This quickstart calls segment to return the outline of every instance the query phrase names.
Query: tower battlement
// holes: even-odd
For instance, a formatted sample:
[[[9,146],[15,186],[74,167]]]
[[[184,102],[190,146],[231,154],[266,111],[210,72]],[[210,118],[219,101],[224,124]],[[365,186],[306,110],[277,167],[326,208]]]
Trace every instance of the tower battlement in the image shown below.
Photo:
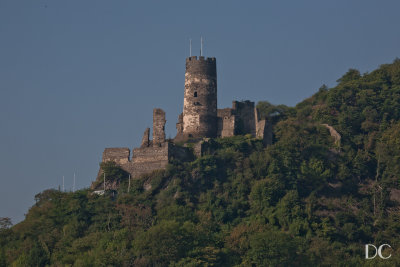
[[[209,57],[205,58],[204,56],[198,56],[200,57],[195,56],[191,56],[191,57],[186,58],[186,62],[197,61],[206,61],[212,63],[212,62],[216,62],[216,58],[214,57]]]
[[[186,81],[188,81],[188,77],[187,76],[190,75],[194,78],[198,78],[215,79],[215,82],[217,77],[216,66],[216,59],[214,58],[205,58],[201,56],[200,57],[194,56],[193,56],[186,59],[186,74],[185,72],[186,77]],[[190,81],[190,76],[189,79]]]

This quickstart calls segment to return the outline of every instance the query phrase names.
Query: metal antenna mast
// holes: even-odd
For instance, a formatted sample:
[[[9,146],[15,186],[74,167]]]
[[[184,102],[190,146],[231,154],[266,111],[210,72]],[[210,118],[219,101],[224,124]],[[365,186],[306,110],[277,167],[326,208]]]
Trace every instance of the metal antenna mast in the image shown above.
[[[201,43],[200,52],[200,56],[203,56],[203,39],[201,36]]]
[[[62,191],[65,192],[65,188],[64,184],[65,186],[64,179],[64,175],[62,178],[63,183],[62,186]]]
[[[190,58],[192,55],[192,39],[190,39]]]

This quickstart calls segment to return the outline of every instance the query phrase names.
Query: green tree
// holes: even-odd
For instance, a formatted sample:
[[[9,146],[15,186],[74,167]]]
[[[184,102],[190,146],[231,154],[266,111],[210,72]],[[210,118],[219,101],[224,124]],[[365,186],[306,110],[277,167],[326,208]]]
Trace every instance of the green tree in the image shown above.
[[[179,260],[180,258],[184,258],[187,252],[192,246],[193,233],[188,230],[189,225],[181,225],[177,222],[173,221],[161,221],[160,223],[152,227],[147,231],[140,234],[133,242],[133,249],[135,256],[138,258],[137,262],[146,262],[150,265],[163,265],[170,262]]]
[[[270,230],[263,232],[254,234],[250,239],[250,247],[245,257],[243,262],[245,266],[291,266],[302,265],[306,266],[306,262],[299,263],[298,247],[299,245],[298,241],[285,233],[277,231]]]

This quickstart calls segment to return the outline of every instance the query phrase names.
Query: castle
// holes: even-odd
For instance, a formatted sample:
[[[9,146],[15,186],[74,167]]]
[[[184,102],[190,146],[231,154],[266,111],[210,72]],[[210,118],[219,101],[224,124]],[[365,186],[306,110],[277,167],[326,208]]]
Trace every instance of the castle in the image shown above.
[[[265,145],[272,142],[272,130],[266,120],[260,118],[253,101],[233,101],[232,108],[217,109],[217,80],[216,61],[214,57],[210,58],[191,56],[186,59],[185,83],[183,113],[178,116],[177,135],[173,140],[165,140],[165,111],[157,108],[153,110],[153,135],[151,141],[149,127],[145,130],[140,147],[132,149],[132,156],[129,148],[106,148],[103,153],[102,162],[114,161],[119,166],[134,177],[160,169],[165,168],[172,158],[184,160],[191,157],[192,152],[186,147],[177,145],[186,141],[195,142],[194,153],[197,157],[202,155],[202,145],[206,138],[226,137],[243,134],[250,134],[254,137],[262,138]],[[101,168],[98,176],[102,174]]]

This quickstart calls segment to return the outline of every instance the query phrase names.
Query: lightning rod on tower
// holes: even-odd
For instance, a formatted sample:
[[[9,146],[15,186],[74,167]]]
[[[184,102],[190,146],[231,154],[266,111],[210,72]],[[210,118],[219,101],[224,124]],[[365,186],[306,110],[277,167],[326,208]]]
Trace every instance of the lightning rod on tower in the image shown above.
[[[201,36],[201,43],[200,52],[200,56],[203,56],[203,39]]]

